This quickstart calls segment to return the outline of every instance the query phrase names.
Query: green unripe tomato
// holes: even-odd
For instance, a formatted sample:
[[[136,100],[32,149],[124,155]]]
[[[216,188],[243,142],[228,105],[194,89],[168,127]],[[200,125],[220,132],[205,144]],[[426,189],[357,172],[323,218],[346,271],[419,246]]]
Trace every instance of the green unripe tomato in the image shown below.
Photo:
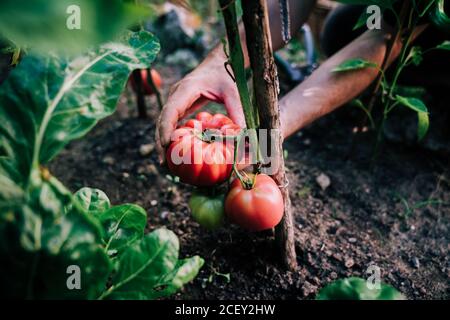
[[[224,194],[220,194],[216,196],[211,196],[205,195],[194,191],[189,201],[189,206],[191,210],[194,220],[200,224],[204,228],[211,230],[219,228],[223,224],[224,218]]]

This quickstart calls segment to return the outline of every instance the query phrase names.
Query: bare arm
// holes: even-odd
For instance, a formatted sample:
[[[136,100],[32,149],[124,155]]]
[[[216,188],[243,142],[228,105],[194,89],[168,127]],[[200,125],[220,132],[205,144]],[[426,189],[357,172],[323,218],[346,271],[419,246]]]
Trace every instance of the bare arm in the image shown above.
[[[366,32],[352,42],[322,64],[310,77],[284,97],[280,102],[281,116],[281,121],[283,132],[285,138],[317,119],[341,106],[357,96],[373,82],[379,72],[374,68],[369,68],[356,71],[341,73],[335,73],[331,70],[346,60],[353,58],[361,58],[381,65],[387,50],[387,40],[393,35],[385,30],[372,30]],[[401,43],[394,43],[393,53],[389,62],[390,63],[397,57],[401,49]],[[415,38],[425,29],[425,25],[415,30]]]

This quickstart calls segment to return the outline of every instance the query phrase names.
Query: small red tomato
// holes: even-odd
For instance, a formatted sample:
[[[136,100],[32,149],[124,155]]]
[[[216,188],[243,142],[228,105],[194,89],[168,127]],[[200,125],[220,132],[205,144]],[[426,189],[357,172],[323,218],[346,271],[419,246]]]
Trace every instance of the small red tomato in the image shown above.
[[[199,112],[195,119],[190,119],[182,126],[175,130],[172,136],[172,142],[166,152],[166,156],[169,169],[173,174],[179,177],[182,182],[197,186],[212,186],[223,182],[229,178],[232,169],[234,154],[234,149],[233,142],[228,140],[222,139],[223,135],[223,127],[228,126],[225,128],[228,135],[236,134],[241,130],[229,118],[221,114],[212,115],[206,112]],[[212,139],[211,134],[212,134],[219,139]]]
[[[141,81],[145,95],[153,95],[154,93],[150,83],[149,84],[148,77],[148,73],[147,69],[142,69],[138,71],[140,71]],[[159,89],[160,89],[162,84],[162,80],[160,75],[155,69],[151,69],[151,74],[153,82],[158,90]],[[136,85],[133,74],[130,77],[130,83],[134,91],[136,91],[137,90]]]
[[[258,174],[253,188],[248,190],[243,187],[239,179],[234,180],[225,201],[225,212],[230,221],[250,231],[260,231],[273,228],[280,222],[283,216],[284,208],[284,204],[281,192],[274,180],[267,175],[263,174]]]

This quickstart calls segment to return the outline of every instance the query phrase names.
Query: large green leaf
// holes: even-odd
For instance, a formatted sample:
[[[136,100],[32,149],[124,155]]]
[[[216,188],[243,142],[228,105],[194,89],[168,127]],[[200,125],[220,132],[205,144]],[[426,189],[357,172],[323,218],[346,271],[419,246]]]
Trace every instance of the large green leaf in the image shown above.
[[[104,227],[105,233],[104,240],[106,252],[111,255],[114,255],[121,252],[137,240],[142,238],[144,234],[144,230],[147,222],[147,215],[145,210],[137,205],[129,204],[122,205],[113,207],[106,211],[97,213],[97,216]]]
[[[46,56],[28,55],[19,65],[0,88],[0,173],[24,188],[29,184],[31,168],[47,162],[53,157],[69,142],[84,135],[101,119],[111,114],[126,83],[129,73],[134,69],[148,67],[155,57],[159,49],[159,44],[156,38],[148,32],[140,32],[127,35],[122,42],[105,44],[98,50],[73,59],[64,58],[50,54]],[[0,194],[6,191],[0,185]]]
[[[105,288],[108,275],[111,269],[111,264],[100,243],[102,232],[99,225],[76,206],[73,206],[67,214],[60,215],[55,219],[54,215],[63,211],[66,206],[71,203],[71,195],[53,177],[46,181],[42,180],[41,185],[35,186],[30,190],[29,201],[18,205],[13,203],[9,209],[2,210],[0,217],[0,281],[2,285],[0,291],[1,296],[11,298],[46,299],[91,299],[97,297]],[[67,271],[69,266],[77,266],[80,271],[80,289],[69,289],[67,282],[69,275]]]
[[[404,296],[394,288],[385,284],[380,284],[380,288],[371,288],[367,285],[367,281],[365,279],[354,277],[342,279],[337,280],[320,290],[316,298],[319,300],[405,300]]]
[[[22,47],[26,46],[44,53],[57,50],[72,54],[87,50],[89,46],[110,41],[129,26],[138,22],[150,14],[150,9],[120,0],[1,0],[0,5],[0,31],[2,36],[7,38]],[[79,18],[79,29],[68,28],[77,20],[73,17]],[[79,8],[80,15],[76,12]]]
[[[147,235],[140,241],[133,244],[120,256],[117,272],[112,279],[112,286],[100,298],[123,299],[153,299],[159,297],[163,293],[165,288],[160,286],[167,286],[171,279],[176,279],[172,285],[179,287],[194,277],[203,263],[202,259],[195,257],[188,261],[180,264],[178,261],[179,244],[178,239],[174,233],[166,229],[159,229]]]

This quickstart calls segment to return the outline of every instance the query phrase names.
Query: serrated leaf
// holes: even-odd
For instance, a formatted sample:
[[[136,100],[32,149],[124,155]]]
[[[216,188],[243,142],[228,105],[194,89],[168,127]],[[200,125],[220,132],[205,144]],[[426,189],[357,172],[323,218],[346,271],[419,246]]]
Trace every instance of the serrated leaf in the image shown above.
[[[106,194],[101,190],[87,187],[83,187],[74,194],[74,199],[79,202],[83,209],[89,212],[102,212],[108,210],[110,207],[110,201]]]
[[[343,72],[362,69],[367,68],[376,68],[378,64],[368,61],[364,60],[364,59],[357,58],[355,59],[350,59],[345,61],[336,67],[331,71],[336,72]]]
[[[394,288],[386,284],[381,283],[379,288],[373,287],[369,287],[365,279],[354,277],[339,279],[321,289],[315,298],[318,300],[405,300],[404,296]]]

